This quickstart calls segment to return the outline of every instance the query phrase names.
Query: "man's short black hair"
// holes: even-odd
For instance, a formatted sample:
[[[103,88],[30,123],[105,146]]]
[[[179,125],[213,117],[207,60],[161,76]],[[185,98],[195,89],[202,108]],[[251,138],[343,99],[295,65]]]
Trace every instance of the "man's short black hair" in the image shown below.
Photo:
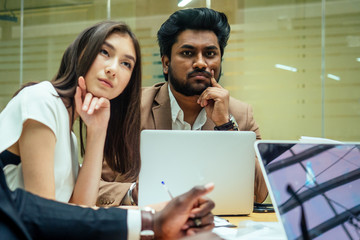
[[[178,35],[185,30],[209,30],[214,32],[217,37],[221,52],[221,56],[223,56],[225,45],[226,47],[230,32],[230,26],[227,18],[225,14],[208,8],[193,8],[191,9],[186,9],[177,11],[170,16],[162,25],[159,30],[157,34],[160,51],[161,56],[166,56],[171,58],[171,49],[173,45],[177,40]]]

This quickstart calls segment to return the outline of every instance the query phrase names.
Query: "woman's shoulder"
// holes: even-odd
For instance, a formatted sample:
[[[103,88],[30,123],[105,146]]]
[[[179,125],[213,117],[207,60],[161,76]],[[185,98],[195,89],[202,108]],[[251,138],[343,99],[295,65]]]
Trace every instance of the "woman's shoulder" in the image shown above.
[[[24,105],[31,105],[35,104],[35,105],[48,103],[49,104],[55,104],[58,102],[62,102],[61,99],[52,84],[48,81],[44,81],[24,88],[15,96],[15,100],[17,98]]]
[[[43,81],[24,88],[19,92],[20,96],[22,94],[31,94],[33,98],[34,97],[39,97],[54,96],[58,96],[58,95],[55,89],[51,83],[52,82],[47,81]]]
[[[17,108],[20,110],[14,110],[23,112],[23,114],[28,115],[36,114],[37,115],[47,115],[45,116],[53,115],[57,115],[65,113],[66,111],[65,105],[63,103],[52,84],[48,81],[44,81],[24,88],[12,99],[12,108]]]

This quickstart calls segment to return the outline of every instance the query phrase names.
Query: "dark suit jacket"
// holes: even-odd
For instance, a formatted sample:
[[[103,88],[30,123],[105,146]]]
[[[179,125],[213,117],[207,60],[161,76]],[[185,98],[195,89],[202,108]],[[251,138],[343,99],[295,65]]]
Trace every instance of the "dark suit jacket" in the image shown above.
[[[127,239],[127,210],[117,208],[96,210],[73,205],[66,204],[42,198],[20,189],[11,192],[7,186],[0,158],[0,238],[8,240],[17,239],[64,239],[68,240],[73,239]]]
[[[142,89],[141,110],[141,129],[165,129],[172,130],[170,99],[168,91],[168,85],[167,81],[162,83],[159,83],[151,87],[146,87]],[[255,131],[257,139],[261,139],[259,128],[253,117],[252,107],[248,104],[232,98],[230,98],[229,108],[231,113],[237,121],[240,131]],[[120,184],[106,183],[102,183],[99,193],[99,198],[104,202],[121,202],[117,199],[124,196],[123,189],[124,185]],[[255,171],[254,198],[255,202],[263,202],[268,194],[268,191],[258,162],[256,161]],[[107,166],[103,166],[103,178],[111,178],[116,182],[116,174],[111,171]],[[208,118],[202,130],[214,130],[215,124]],[[119,188],[115,186],[119,184]]]
[[[0,164],[1,168],[0,173],[0,233],[1,239],[32,239],[29,233],[21,219],[16,208],[15,200],[12,193],[7,186],[5,178],[3,172],[3,168],[1,162],[0,158]]]

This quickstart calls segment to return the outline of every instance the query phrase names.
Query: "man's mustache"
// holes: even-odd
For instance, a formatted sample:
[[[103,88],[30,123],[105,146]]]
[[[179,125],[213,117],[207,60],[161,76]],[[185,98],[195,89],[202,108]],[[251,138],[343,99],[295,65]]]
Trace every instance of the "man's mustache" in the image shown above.
[[[189,78],[200,74],[201,75],[205,76],[209,78],[213,77],[211,76],[213,75],[209,72],[205,70],[199,69],[195,69],[195,70],[187,74],[187,78]]]

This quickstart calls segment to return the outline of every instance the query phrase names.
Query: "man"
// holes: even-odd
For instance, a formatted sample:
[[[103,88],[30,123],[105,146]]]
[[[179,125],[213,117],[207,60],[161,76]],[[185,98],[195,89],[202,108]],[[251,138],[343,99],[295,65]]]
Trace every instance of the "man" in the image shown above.
[[[211,237],[218,239],[218,237],[204,232],[213,228],[213,217],[210,211],[214,207],[214,203],[210,200],[203,198],[203,196],[212,190],[215,185],[211,184],[194,188],[188,192],[172,200],[162,211],[155,213],[137,210],[127,210],[118,208],[98,209],[87,208],[58,202],[42,198],[20,189],[11,192],[6,183],[2,167],[0,167],[0,233],[1,239],[5,239],[9,240],[16,239],[99,239],[139,239],[139,231],[142,239],[178,239],[188,235],[193,235],[198,232],[202,232],[207,235],[198,235],[204,239]],[[0,166],[2,161],[0,158]]]
[[[141,114],[142,129],[203,130],[255,131],[257,140],[261,138],[258,126],[255,122],[251,106],[229,96],[229,92],[218,83],[220,79],[222,58],[230,33],[230,27],[225,14],[206,8],[197,8],[177,11],[170,16],[168,20],[163,23],[157,35],[159,43],[164,76],[166,81],[143,89],[142,93]],[[259,164],[256,162],[254,193],[254,202],[264,202],[268,192]],[[105,198],[112,202],[119,194],[114,185],[100,188],[100,198]],[[127,196],[136,195],[136,187],[129,191]],[[118,181],[114,176],[112,180]]]

